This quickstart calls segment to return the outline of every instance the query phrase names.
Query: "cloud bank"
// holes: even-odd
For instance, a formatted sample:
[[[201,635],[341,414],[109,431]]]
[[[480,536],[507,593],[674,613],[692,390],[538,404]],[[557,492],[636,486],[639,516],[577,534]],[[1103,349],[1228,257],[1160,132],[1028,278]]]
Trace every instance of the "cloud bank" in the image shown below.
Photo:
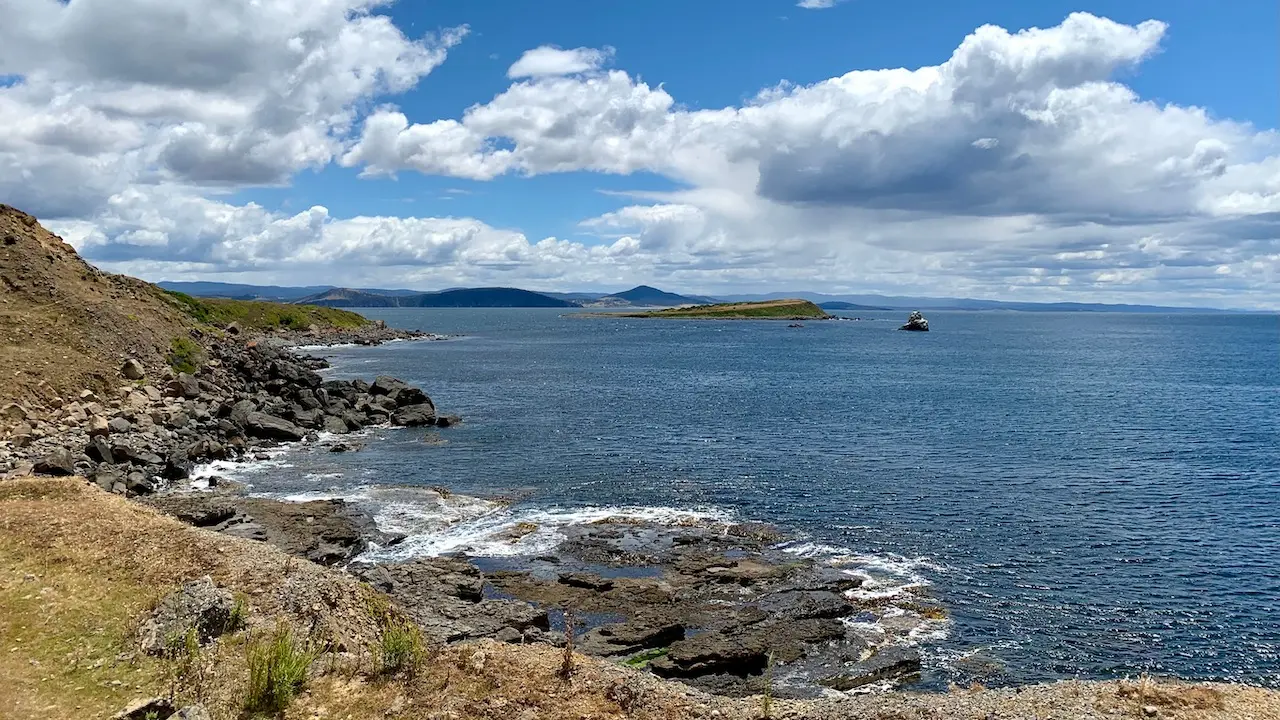
[[[1280,306],[1280,137],[1204,110],[1144,100],[1115,78],[1160,51],[1167,27],[1158,21],[1129,25],[1075,13],[1055,27],[1011,32],[993,25],[977,28],[937,67],[853,71],[812,85],[768,87],[740,106],[695,110],[621,69],[607,70],[611,49],[535,47],[509,68],[510,87],[455,117],[415,119],[386,101],[416,86],[468,33],[464,26],[409,39],[371,0],[167,0],[30,0],[0,25],[0,75],[16,78],[0,94],[0,198],[46,217],[91,259],[146,276],[328,281],[354,285],[510,284],[555,289],[648,282],[701,292],[789,288],[1057,300],[1197,303],[1227,306]],[[292,215],[225,201],[228,191],[287,182],[297,172],[336,165],[353,168],[366,177],[414,172],[482,181],[570,172],[658,174],[680,190],[630,194],[630,203],[599,217],[576,219],[589,240],[536,239],[471,218],[332,217],[322,206]]]

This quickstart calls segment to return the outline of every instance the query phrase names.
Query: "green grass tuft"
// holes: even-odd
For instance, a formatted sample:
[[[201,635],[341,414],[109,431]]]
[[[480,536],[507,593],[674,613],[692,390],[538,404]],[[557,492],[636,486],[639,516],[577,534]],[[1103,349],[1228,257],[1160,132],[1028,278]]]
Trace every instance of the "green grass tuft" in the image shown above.
[[[409,621],[391,621],[383,627],[380,639],[381,659],[381,669],[383,673],[394,674],[403,671],[411,675],[416,674],[426,657],[426,651],[420,630]]]
[[[170,351],[167,358],[170,365],[176,372],[195,373],[203,362],[203,349],[191,339],[184,337],[176,337],[171,342]]]
[[[282,625],[270,636],[252,641],[248,648],[249,685],[244,709],[251,714],[280,714],[304,688],[308,671],[315,657],[313,653],[299,644],[288,627]]]

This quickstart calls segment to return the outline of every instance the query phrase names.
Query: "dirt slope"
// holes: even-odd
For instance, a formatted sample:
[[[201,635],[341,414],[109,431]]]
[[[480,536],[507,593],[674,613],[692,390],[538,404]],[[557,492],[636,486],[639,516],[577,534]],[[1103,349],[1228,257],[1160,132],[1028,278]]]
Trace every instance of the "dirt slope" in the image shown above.
[[[0,406],[17,401],[38,406],[54,403],[56,398],[72,399],[83,389],[101,390],[122,383],[121,366],[127,358],[136,357],[150,370],[162,367],[172,339],[187,333],[192,324],[187,316],[171,303],[153,285],[133,278],[105,273],[84,262],[72,247],[40,225],[35,218],[7,205],[0,205]]]

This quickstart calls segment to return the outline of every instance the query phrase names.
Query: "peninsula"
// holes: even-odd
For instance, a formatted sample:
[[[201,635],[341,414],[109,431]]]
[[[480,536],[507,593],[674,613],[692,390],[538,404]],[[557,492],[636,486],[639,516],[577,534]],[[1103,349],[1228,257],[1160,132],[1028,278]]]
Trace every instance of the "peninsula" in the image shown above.
[[[711,304],[622,313],[592,313],[591,317],[663,318],[686,319],[749,319],[772,320],[819,320],[833,317],[817,305],[809,301],[801,299],[781,299],[765,301]]]

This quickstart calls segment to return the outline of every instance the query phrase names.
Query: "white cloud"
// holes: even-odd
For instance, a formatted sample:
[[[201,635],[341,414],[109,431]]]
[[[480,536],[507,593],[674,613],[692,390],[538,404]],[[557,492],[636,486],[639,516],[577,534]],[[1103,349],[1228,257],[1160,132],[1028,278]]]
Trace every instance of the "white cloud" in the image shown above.
[[[799,0],[796,6],[805,9],[827,9],[833,7],[844,0]]]
[[[384,15],[374,14],[379,0],[274,0],[248,3],[237,0],[29,0],[6,10],[6,22],[0,25],[0,75],[19,76],[20,82],[0,88],[0,124],[11,130],[0,137],[0,170],[0,193],[43,215],[88,214],[133,183],[175,182],[207,187],[285,183],[297,170],[327,166],[357,119],[358,106],[376,96],[405,91],[444,60],[447,50],[466,34],[463,27],[411,41]]]
[[[939,66],[855,71],[806,86],[778,85],[737,106],[690,110],[664,88],[607,66],[613,50],[535,48],[511,65],[508,89],[452,118],[416,118],[387,103],[438,66],[466,28],[410,39],[379,11],[381,0],[30,0],[10,9],[0,30],[0,74],[21,78],[0,91],[0,198],[47,217],[90,257],[114,269],[172,278],[215,274],[242,279],[431,287],[466,284],[509,284],[548,288],[615,287],[642,281],[700,292],[787,288],[1052,299],[1202,302],[1223,305],[1280,305],[1280,137],[1196,108],[1150,102],[1115,78],[1159,51],[1166,27],[1155,20],[1131,26],[1077,13],[1055,27],[1012,32],[989,25],[976,30]],[[323,206],[292,215],[224,201],[228,192],[256,185],[287,183],[295,173],[336,163],[372,175],[414,172],[476,180],[566,172],[661,174],[678,190],[634,194],[630,205],[580,222],[589,240],[536,239],[471,218],[333,217]]]
[[[552,46],[541,46],[525,52],[509,69],[507,75],[513,79],[533,77],[559,76],[582,73],[597,70],[613,56],[614,48],[595,49],[591,48],[562,49]]]

